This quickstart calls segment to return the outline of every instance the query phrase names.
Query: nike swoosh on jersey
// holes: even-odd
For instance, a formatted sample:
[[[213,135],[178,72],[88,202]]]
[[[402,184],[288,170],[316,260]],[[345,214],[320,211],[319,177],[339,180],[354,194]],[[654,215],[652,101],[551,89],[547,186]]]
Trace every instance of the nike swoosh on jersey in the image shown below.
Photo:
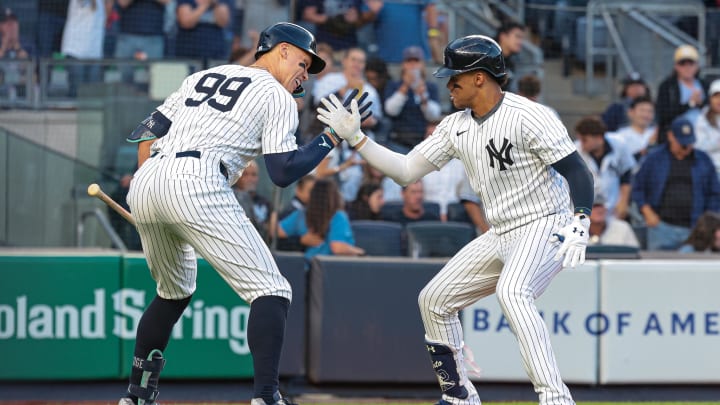
[[[456,136],[459,136],[465,133],[466,132],[468,131],[466,130],[462,130],[464,131],[458,131],[456,132]]]

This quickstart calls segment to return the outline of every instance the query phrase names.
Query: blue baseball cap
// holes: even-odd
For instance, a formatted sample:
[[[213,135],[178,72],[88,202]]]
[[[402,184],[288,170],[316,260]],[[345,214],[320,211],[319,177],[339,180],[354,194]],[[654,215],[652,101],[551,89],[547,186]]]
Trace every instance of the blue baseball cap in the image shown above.
[[[684,146],[690,145],[695,143],[696,139],[694,129],[692,123],[684,117],[679,117],[672,121],[671,130],[673,134],[679,143]]]

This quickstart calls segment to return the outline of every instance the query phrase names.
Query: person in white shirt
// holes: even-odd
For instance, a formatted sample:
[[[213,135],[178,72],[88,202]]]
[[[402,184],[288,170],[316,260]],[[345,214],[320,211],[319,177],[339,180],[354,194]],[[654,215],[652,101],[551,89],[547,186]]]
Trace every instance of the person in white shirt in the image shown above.
[[[590,235],[589,242],[590,245],[616,245],[636,247],[640,247],[638,239],[629,223],[623,220],[618,219],[613,216],[608,214],[605,197],[601,194],[596,194],[590,217],[591,223],[589,230]]]
[[[709,89],[709,104],[704,108],[695,125],[696,141],[695,147],[700,150],[707,152],[710,156],[716,168],[718,174],[720,177],[720,79],[713,81]]]
[[[657,128],[654,124],[655,112],[655,107],[651,98],[646,96],[641,96],[631,101],[628,110],[629,125],[622,127],[618,131],[608,134],[611,138],[621,139],[625,144],[630,153],[638,160],[647,153],[649,147],[654,144],[657,136]]]
[[[422,182],[424,187],[425,193],[425,201],[438,203],[440,207],[440,217],[442,221],[447,221],[448,204],[460,201],[460,191],[464,181],[467,176],[461,161],[456,159],[450,161],[447,165],[436,171],[431,172],[422,178]],[[439,121],[437,122],[431,122],[427,124],[425,137],[431,136]]]
[[[606,199],[606,208],[614,215],[619,218],[625,218],[628,214],[630,201],[632,169],[636,166],[636,161],[627,149],[623,141],[605,136],[606,127],[598,117],[585,117],[579,121],[576,127],[576,135],[578,139],[576,143],[580,155],[587,165],[595,180],[595,192],[603,194]]]
[[[61,44],[61,51],[68,59],[99,59],[103,57],[103,45],[105,30],[106,4],[104,0],[71,0],[68,4],[68,11]],[[100,65],[70,65],[69,72],[69,96],[74,98],[77,94],[77,87],[79,83],[96,82],[100,80]]]

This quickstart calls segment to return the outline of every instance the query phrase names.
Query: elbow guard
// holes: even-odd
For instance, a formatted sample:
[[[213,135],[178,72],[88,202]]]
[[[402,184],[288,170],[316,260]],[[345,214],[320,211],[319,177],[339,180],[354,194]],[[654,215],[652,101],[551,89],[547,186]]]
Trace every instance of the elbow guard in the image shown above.
[[[161,138],[167,134],[172,123],[169,119],[160,112],[156,110],[142,121],[126,140],[129,142],[136,143],[149,140]]]

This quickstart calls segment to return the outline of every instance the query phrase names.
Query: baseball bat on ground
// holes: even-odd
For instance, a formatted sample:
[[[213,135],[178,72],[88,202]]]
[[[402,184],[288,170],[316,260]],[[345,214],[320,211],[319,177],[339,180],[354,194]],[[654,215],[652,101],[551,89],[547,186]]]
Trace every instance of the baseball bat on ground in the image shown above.
[[[134,226],[136,226],[136,222],[130,212],[129,212],[110,197],[104,193],[98,184],[94,183],[89,185],[87,192],[89,196],[97,197],[105,203],[129,222]]]

